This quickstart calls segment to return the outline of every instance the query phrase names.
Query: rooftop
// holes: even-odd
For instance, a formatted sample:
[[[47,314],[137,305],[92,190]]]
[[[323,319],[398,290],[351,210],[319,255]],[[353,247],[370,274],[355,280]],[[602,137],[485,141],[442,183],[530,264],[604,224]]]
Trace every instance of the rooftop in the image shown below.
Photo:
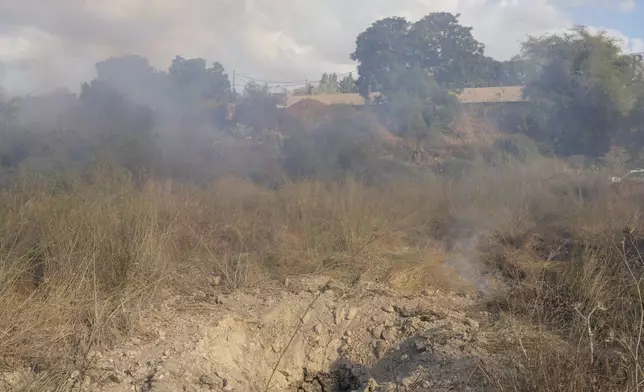
[[[488,103],[519,102],[524,101],[523,94],[523,90],[524,86],[504,86],[500,87],[465,88],[459,96],[459,100],[463,103]],[[355,105],[363,105],[365,100],[357,93],[344,94],[338,93],[336,94],[318,94],[309,96],[305,95],[290,95],[286,97],[286,108],[302,100],[308,99],[312,99],[328,105],[342,104]],[[371,93],[372,98],[380,94],[378,92]]]

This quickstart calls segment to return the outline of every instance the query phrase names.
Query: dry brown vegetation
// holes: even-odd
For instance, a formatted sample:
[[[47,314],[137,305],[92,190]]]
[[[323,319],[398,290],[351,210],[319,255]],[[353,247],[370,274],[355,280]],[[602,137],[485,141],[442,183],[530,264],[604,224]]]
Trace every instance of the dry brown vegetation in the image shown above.
[[[82,177],[46,179],[26,174],[0,192],[0,258],[0,367],[6,369],[25,363],[36,369],[57,369],[63,371],[80,367],[92,348],[113,343],[136,328],[139,315],[169,293],[200,286],[207,293],[211,276],[220,275],[227,290],[234,290],[293,275],[323,274],[351,281],[361,277],[390,283],[403,290],[416,291],[429,286],[481,295],[498,321],[489,327],[489,342],[499,361],[481,364],[481,369],[500,390],[540,391],[639,390],[644,379],[641,363],[644,328],[641,291],[644,266],[639,244],[641,198],[608,185],[606,173],[574,172],[560,162],[544,159],[525,165],[514,162],[501,167],[480,167],[457,180],[431,176],[379,186],[366,186],[350,179],[335,184],[311,181],[292,182],[273,190],[238,178],[224,178],[205,188],[131,177],[118,170],[104,168]],[[444,264],[449,255],[460,254],[459,263]]]

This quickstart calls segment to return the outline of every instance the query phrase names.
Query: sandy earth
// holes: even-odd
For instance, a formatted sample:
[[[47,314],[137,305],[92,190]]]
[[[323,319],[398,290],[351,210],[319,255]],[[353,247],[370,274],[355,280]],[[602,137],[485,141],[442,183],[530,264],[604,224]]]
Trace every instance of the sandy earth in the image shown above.
[[[486,355],[479,323],[487,318],[486,314],[475,311],[473,299],[429,290],[416,297],[404,296],[384,286],[362,282],[350,288],[320,277],[293,280],[280,287],[230,294],[205,295],[199,292],[193,297],[174,297],[144,318],[142,332],[114,350],[90,354],[94,360],[86,374],[72,373],[67,383],[88,391],[149,391],[160,392],[183,391],[262,391],[307,392],[376,391],[478,391],[487,389],[485,381],[477,370],[477,362]],[[6,375],[0,380],[0,390],[18,390],[19,383]],[[282,357],[267,390],[267,383],[282,352]]]

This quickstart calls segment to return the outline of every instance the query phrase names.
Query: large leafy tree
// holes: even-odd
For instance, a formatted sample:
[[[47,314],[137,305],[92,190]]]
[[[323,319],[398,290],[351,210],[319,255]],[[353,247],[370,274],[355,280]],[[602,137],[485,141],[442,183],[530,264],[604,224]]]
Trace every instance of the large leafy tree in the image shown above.
[[[364,97],[368,97],[369,91],[378,91],[385,93],[394,90],[392,70],[407,66],[409,54],[408,35],[410,24],[405,18],[397,17],[390,17],[375,22],[357,37],[355,50],[351,55],[351,59],[359,62],[358,69],[359,77],[357,81],[358,91]]]
[[[357,37],[355,51],[351,55],[352,59],[359,62],[359,77],[357,84],[361,95],[367,97],[369,91],[378,91],[386,95],[397,89],[394,82],[398,76],[394,73],[413,68],[420,68],[431,74],[440,86],[455,89],[471,86],[492,85],[516,82],[514,62],[499,62],[484,55],[484,45],[476,40],[472,34],[472,28],[461,25],[458,14],[439,12],[429,14],[415,23],[411,23],[400,17],[385,18],[374,23]]]
[[[232,90],[229,78],[221,64],[217,62],[213,63],[210,68],[206,66],[206,61],[200,58],[186,59],[178,55],[173,61],[168,72],[172,85],[181,101],[193,104],[205,100],[209,100],[220,105],[226,104],[232,100]]]
[[[93,159],[92,155],[101,156],[119,163],[129,169],[136,170],[150,167],[155,153],[155,141],[156,135],[154,134],[155,120],[154,113],[147,107],[134,103],[124,95],[104,82],[95,80],[90,83],[84,83],[81,88],[77,106],[72,114],[74,118],[73,127],[83,137],[77,141],[77,152],[84,156],[77,156],[81,161],[87,158]]]
[[[253,81],[249,83],[245,86],[244,91],[237,103],[233,120],[250,128],[256,132],[261,132],[267,129],[277,129],[280,118],[280,112],[277,107],[280,99],[270,93],[269,85],[261,85]]]
[[[165,109],[169,104],[168,95],[167,75],[154,69],[149,63],[147,58],[137,55],[126,55],[119,57],[113,57],[97,63],[96,65],[97,75],[97,80],[108,84],[112,87],[136,102],[143,104],[156,109]]]
[[[532,115],[538,117],[536,124],[543,124],[531,136],[544,140],[553,146],[555,152],[561,155],[571,155],[582,154],[597,158],[609,151],[612,142],[623,127],[625,118],[634,108],[636,101],[633,87],[636,76],[631,57],[622,52],[617,42],[603,33],[593,34],[583,27],[576,27],[563,34],[528,39],[523,45],[522,58],[527,65],[526,71],[531,81],[526,85],[525,93],[533,108]]]
[[[450,87],[461,88],[478,79],[480,70],[479,63],[483,57],[484,45],[476,40],[472,34],[472,28],[461,25],[458,19],[460,15],[442,12],[429,14],[410,26],[408,37],[409,63],[414,66],[419,66],[429,71],[439,84]]]

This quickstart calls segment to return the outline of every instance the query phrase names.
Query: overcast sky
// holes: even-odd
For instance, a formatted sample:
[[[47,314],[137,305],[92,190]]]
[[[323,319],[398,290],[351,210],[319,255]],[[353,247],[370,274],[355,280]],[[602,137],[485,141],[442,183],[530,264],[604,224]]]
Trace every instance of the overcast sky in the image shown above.
[[[147,56],[155,67],[166,69],[174,56],[199,57],[221,62],[228,70],[266,80],[291,80],[317,79],[322,72],[348,72],[356,67],[348,58],[354,47],[356,36],[374,21],[386,16],[403,16],[414,21],[432,11],[460,12],[462,23],[474,27],[474,36],[486,45],[488,55],[505,60],[518,52],[520,42],[528,35],[560,30],[579,23],[609,30],[611,34],[621,38],[627,50],[644,51],[644,14],[635,0],[252,0],[0,0],[0,86],[13,93],[40,92],[63,86],[76,90],[81,81],[92,79],[96,62],[111,56],[135,53]]]

